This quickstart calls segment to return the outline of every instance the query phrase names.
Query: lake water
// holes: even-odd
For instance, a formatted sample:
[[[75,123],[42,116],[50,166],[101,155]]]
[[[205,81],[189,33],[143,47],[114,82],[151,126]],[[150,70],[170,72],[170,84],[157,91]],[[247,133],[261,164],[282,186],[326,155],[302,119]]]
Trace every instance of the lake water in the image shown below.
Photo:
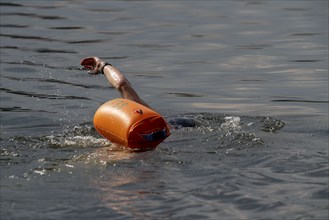
[[[218,1],[73,1],[1,0],[1,166],[1,219],[43,219],[221,219],[225,220],[248,219],[280,219],[299,220],[328,218],[328,43],[328,0],[260,1],[256,0]],[[92,123],[93,113],[103,103],[120,95],[108,85],[103,76],[90,76],[78,64],[85,56],[99,56],[116,66],[124,73],[144,99],[166,117],[178,116],[192,118],[201,122],[198,127],[173,129],[171,136],[155,150],[139,153],[133,153],[115,149],[95,132]]]

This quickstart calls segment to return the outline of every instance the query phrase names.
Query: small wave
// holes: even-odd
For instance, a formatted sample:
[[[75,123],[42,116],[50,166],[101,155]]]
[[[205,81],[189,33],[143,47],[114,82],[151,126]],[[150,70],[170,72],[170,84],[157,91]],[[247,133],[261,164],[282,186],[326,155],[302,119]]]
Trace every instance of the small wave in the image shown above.
[[[90,148],[108,146],[110,143],[105,139],[99,136],[93,126],[88,124],[84,124],[86,125],[79,125],[75,126],[72,128],[67,128],[63,130],[58,134],[57,134],[48,135],[40,138],[47,143],[47,147],[54,148],[81,148],[92,147]]]
[[[0,6],[4,6],[17,7],[21,7],[24,5],[20,4],[7,2],[0,2]]]
[[[31,27],[27,25],[15,24],[0,24],[0,27],[11,28],[26,28]]]
[[[176,92],[170,92],[166,94],[177,96],[175,97],[203,97],[203,95],[199,94],[192,93]]]
[[[65,148],[76,147],[80,148],[87,147],[98,147],[105,146],[109,145],[109,142],[103,138],[89,135],[87,136],[82,136],[78,135],[69,137],[61,136],[50,135],[43,138],[47,143],[48,147],[57,148]]]
[[[187,114],[179,117],[184,117],[193,119],[196,123],[192,126],[175,126],[180,129],[174,131],[174,134],[170,141],[174,143],[179,143],[189,145],[202,145],[205,151],[210,152],[216,151],[218,153],[223,151],[229,153],[239,150],[248,150],[253,147],[266,147],[268,146],[266,142],[262,137],[262,132],[273,133],[283,128],[284,124],[282,121],[269,117],[230,116],[222,114],[200,113],[195,113],[191,114]]]
[[[53,41],[57,41],[57,40],[45,37],[35,36],[27,35],[23,35],[7,34],[0,34],[0,36],[5,37],[11,38],[14,39],[21,39],[32,40],[45,41],[49,42]]]
[[[276,132],[284,127],[284,122],[270,117],[266,117],[230,116],[219,114],[200,113],[196,114],[186,114],[182,116],[173,117],[168,119],[169,123],[172,118],[177,118],[177,123],[184,123],[181,127],[171,123],[174,126],[171,138],[168,142],[182,143],[195,140],[197,145],[199,140],[204,141],[213,140],[213,143],[209,145],[209,149],[214,146],[224,146],[231,147],[235,144],[243,146],[250,145],[250,143],[260,144],[265,143],[256,135],[262,132]],[[100,136],[99,135],[91,123],[86,123],[71,127],[67,127],[51,134],[39,137],[20,137],[20,136],[11,138],[11,141],[16,142],[22,142],[26,143],[30,142],[34,144],[38,142],[40,147],[58,148],[75,147],[79,148],[90,147],[96,147],[109,146],[110,142]]]
[[[9,141],[18,144],[18,145],[23,144],[28,147],[35,148],[63,148],[61,149],[68,148],[82,148],[91,147],[89,148],[108,146],[110,142],[98,135],[98,134],[92,125],[88,123],[89,124],[83,124],[71,127],[66,127],[59,131],[53,132],[52,134],[43,136],[35,136],[37,137],[29,136],[28,137],[22,136],[15,136],[10,138]]]
[[[84,27],[76,26],[58,26],[54,27],[50,27],[50,29],[59,30],[76,30],[85,29]]]
[[[280,120],[274,119],[270,117],[264,117],[260,120],[262,123],[262,130],[266,132],[274,132],[281,129],[285,126],[284,122],[283,122]]]
[[[25,66],[41,67],[50,69],[54,69],[61,70],[61,69],[68,70],[73,70],[77,71],[77,70],[81,71],[85,71],[86,70],[78,66],[69,66],[65,67],[59,66],[51,66],[44,63],[38,63],[34,61],[31,61],[23,60],[19,62],[15,61],[6,62],[2,62],[3,64],[20,65],[22,66],[27,65]],[[13,46],[9,46],[8,45],[9,49],[17,49],[17,47]],[[5,70],[8,70],[10,68],[5,68]],[[29,79],[29,77],[25,77],[28,79]],[[109,88],[107,87],[102,87],[105,88]],[[16,69],[17,67],[13,68]],[[25,68],[24,71],[26,71]],[[5,76],[8,77],[10,76]],[[32,77],[31,79],[33,79]]]
[[[51,112],[43,110],[36,110],[28,108],[16,106],[12,107],[0,107],[0,112],[43,112],[50,113],[54,113],[56,112]]]
[[[159,147],[158,153],[167,155],[163,156],[167,162],[171,160],[172,154],[179,154],[179,152],[198,152],[199,155],[230,155],[239,156],[245,152],[254,149],[268,147],[267,141],[260,135],[265,132],[273,133],[280,129],[285,125],[282,121],[268,117],[254,117],[204,113],[182,114],[178,118],[185,123],[184,126],[176,126],[172,130],[172,135],[163,143]],[[45,152],[52,152],[60,157],[59,162],[53,162],[56,163],[79,162],[106,165],[112,164],[116,161],[123,160],[130,158],[135,155],[126,149],[114,146],[110,142],[99,135],[91,123],[86,123],[78,125],[66,127],[45,136],[29,137],[18,136],[10,138],[9,142],[21,147],[12,148],[12,152],[8,151],[4,152],[8,161],[15,162],[24,161],[24,150],[17,151],[16,149],[38,149],[40,158],[44,158]],[[188,158],[178,158],[176,162],[179,165],[189,164]],[[46,160],[52,162],[52,157]]]
[[[54,94],[43,94],[31,92],[14,90],[9,89],[5,88],[0,88],[0,92],[1,91],[12,94],[25,96],[30,97],[35,97],[41,99],[59,99],[76,100],[90,100],[90,98],[79,96],[66,96]]]
[[[220,127],[226,130],[232,130],[230,129],[236,130],[240,130],[241,128],[240,121],[240,117],[228,116],[224,118],[225,120],[225,122],[221,124],[221,126]]]
[[[33,18],[37,18],[47,20],[57,20],[66,19],[65,17],[53,15],[42,15],[31,13],[15,12],[11,12],[9,13],[3,13],[0,15],[5,16],[20,16]]]
[[[144,43],[137,43],[135,44],[122,44],[125,46],[130,46],[134,47],[147,48],[156,49],[167,48],[175,46],[172,44],[160,44]]]
[[[92,39],[90,40],[82,40],[72,41],[68,41],[65,43],[72,44],[86,44],[97,43],[101,43],[106,41],[107,40],[99,39],[95,39],[97,40]]]
[[[274,102],[294,102],[309,103],[329,103],[329,101],[315,100],[311,100],[299,99],[301,100],[297,99],[277,99],[273,100],[270,101]]]
[[[76,83],[64,81],[65,80],[60,80],[49,78],[50,79],[43,78],[25,77],[24,78],[20,77],[6,76],[2,76],[2,78],[4,78],[12,80],[21,82],[23,81],[42,82],[60,84],[69,85],[77,87],[87,88],[102,89],[108,89],[108,87],[107,86],[93,85],[88,85]],[[26,70],[25,68],[24,70]]]
[[[31,51],[39,53],[63,53],[72,54],[77,53],[74,51],[67,50],[61,49],[63,50],[57,49],[41,48],[29,48],[25,47],[9,46],[1,46],[0,48],[3,49],[10,49],[24,51]]]
[[[53,172],[61,172],[65,170],[69,172],[73,169],[74,163],[78,162],[105,165],[104,161],[104,157],[108,157],[106,149],[110,149],[111,143],[105,139],[99,136],[91,124],[83,124],[72,127],[67,127],[59,131],[52,132],[52,134],[43,136],[15,136],[8,139],[1,140],[1,148],[0,152],[1,156],[0,161],[1,166],[10,166],[14,164],[21,164],[27,167],[23,174],[17,174],[10,176],[13,178],[21,178],[29,179],[35,175],[49,175]],[[102,151],[103,155],[100,153],[100,149],[106,150],[106,152]],[[116,157],[115,156],[111,156],[110,160]],[[115,155],[118,153],[111,153],[111,155]]]

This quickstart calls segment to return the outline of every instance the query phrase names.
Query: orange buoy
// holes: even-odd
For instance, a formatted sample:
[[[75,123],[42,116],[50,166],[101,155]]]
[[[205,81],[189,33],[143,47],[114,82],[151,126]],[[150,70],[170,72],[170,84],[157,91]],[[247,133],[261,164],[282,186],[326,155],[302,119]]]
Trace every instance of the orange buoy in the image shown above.
[[[170,135],[170,130],[168,125],[164,118],[158,113],[153,110],[133,101],[126,99],[119,98],[112,100],[105,103],[97,110],[94,116],[94,125],[97,131],[104,137],[113,143],[119,144],[135,150],[146,150],[155,148],[159,144]]]

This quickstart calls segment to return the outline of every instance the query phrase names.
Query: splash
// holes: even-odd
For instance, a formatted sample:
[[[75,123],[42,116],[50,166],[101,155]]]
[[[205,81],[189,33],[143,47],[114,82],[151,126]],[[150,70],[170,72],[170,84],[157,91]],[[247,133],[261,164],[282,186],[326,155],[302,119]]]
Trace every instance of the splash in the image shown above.
[[[240,151],[247,151],[257,147],[267,147],[268,145],[264,139],[265,133],[273,133],[283,128],[284,124],[282,121],[268,117],[260,117],[238,116],[220,114],[204,113],[200,113],[196,114],[189,114],[182,116],[197,121],[196,126],[185,128],[181,128],[176,131],[177,140],[171,140],[176,143],[183,141],[182,144],[187,144],[190,146],[202,146],[203,149],[208,152],[223,153],[230,153]]]
[[[81,125],[77,125],[72,128],[68,128],[64,129],[61,133],[49,135],[39,138],[43,140],[47,147],[54,148],[72,148],[101,147],[106,146],[111,144],[105,139],[99,136],[95,130],[91,125],[87,124],[83,124]]]
[[[234,131],[238,131],[242,129],[240,122],[240,117],[231,116],[227,116],[223,119],[225,119],[225,122],[220,125],[220,129],[221,128],[224,130]]]
[[[127,160],[136,154],[121,148],[116,147],[111,143],[100,136],[90,122],[61,129],[45,136],[29,137],[16,136],[2,142],[6,144],[1,153],[3,164],[24,163],[31,161],[37,161],[36,166],[32,169],[34,174],[43,175],[58,169],[61,164],[67,165],[60,169],[73,169],[74,163],[95,164],[105,166],[114,165],[121,161]],[[282,121],[268,117],[258,117],[240,116],[206,113],[195,113],[180,115],[178,122],[183,121],[183,126],[176,126],[170,138],[163,143],[159,148],[161,154],[168,154],[161,157],[170,157],[174,152],[187,151],[216,154],[235,154],[261,147],[269,146],[264,137],[268,133],[274,133],[283,128],[284,124]]]
[[[100,147],[104,146],[109,145],[109,142],[103,138],[92,136],[91,135],[85,136],[75,135],[77,136],[61,136],[49,135],[51,136],[46,136],[44,139],[46,140],[47,144],[49,147],[58,148],[79,147],[77,148],[86,147]]]

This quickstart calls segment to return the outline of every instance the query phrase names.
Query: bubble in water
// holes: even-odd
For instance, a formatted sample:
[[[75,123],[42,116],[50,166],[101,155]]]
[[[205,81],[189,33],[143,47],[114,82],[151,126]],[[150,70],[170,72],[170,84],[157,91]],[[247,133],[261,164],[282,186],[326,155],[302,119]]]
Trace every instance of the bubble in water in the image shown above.
[[[279,130],[285,126],[284,122],[280,121],[281,120],[274,119],[270,117],[265,117],[267,118],[262,119],[263,125],[263,131],[268,132],[274,132],[278,130]]]
[[[46,170],[45,169],[42,169],[38,170],[34,170],[34,173],[42,175],[45,175],[46,174]]]
[[[233,130],[237,131],[241,130],[240,119],[241,121],[240,117],[230,116],[228,116],[224,118],[225,120],[225,122],[221,124],[221,126],[220,127],[225,130]]]

